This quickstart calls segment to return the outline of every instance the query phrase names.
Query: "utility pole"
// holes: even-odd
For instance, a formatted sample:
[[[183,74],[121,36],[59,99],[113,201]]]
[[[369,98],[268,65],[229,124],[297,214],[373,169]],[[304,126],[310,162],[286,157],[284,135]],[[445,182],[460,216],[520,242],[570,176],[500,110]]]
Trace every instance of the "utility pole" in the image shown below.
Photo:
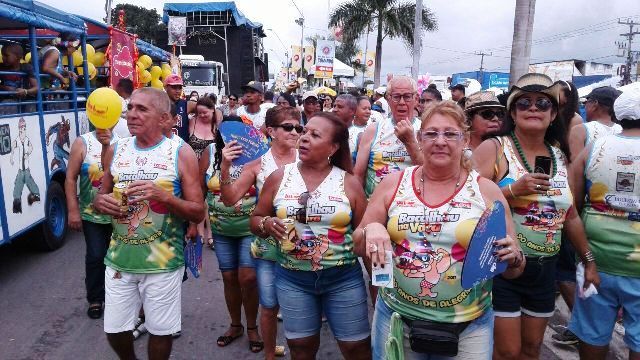
[[[623,49],[623,53],[622,57],[624,57],[624,53],[626,50],[626,67],[625,71],[623,75],[622,85],[626,85],[631,83],[631,71],[634,58],[634,54],[636,55],[640,53],[639,51],[632,51],[632,47],[631,47],[634,36],[640,34],[640,31],[633,31],[633,27],[640,24],[640,23],[632,22],[630,18],[625,21],[618,20],[618,23],[622,25],[629,25],[629,32],[621,34],[619,35],[627,38],[627,43],[625,44],[617,42],[619,49]],[[636,71],[636,81],[638,76]]]
[[[484,68],[483,69],[484,56],[492,56],[492,53],[486,53],[482,51],[478,52],[475,52],[475,55],[477,55],[481,56],[481,59],[479,71],[479,79],[477,79],[480,83],[482,87],[483,78],[483,74]]]
[[[414,23],[413,50],[413,61],[411,69],[411,77],[415,80],[417,80],[419,72],[419,64],[421,53],[421,45],[422,23],[422,0],[417,0],[416,3]]]

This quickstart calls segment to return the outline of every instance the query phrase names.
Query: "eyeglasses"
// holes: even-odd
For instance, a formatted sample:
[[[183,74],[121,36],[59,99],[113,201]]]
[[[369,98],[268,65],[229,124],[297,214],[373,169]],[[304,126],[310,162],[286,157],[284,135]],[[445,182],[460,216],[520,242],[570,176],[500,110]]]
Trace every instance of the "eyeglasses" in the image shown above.
[[[552,103],[549,99],[545,98],[538,98],[534,103],[528,98],[519,98],[515,103],[517,110],[522,111],[528,110],[533,103],[537,109],[544,112],[548,110],[552,107]]]
[[[309,199],[309,192],[307,191],[299,195],[298,203],[304,206],[298,210],[295,216],[296,216],[296,221],[303,224],[307,224],[307,210]]]
[[[460,140],[463,136],[462,132],[455,131],[443,131],[443,132],[427,130],[428,131],[421,131],[419,134],[423,141],[435,141],[438,137],[442,135],[446,141],[456,141]]]
[[[479,114],[483,119],[488,120],[492,120],[496,116],[499,122],[505,115],[505,112],[502,110],[490,110],[486,110],[480,111],[476,114]]]
[[[408,102],[412,100],[415,96],[416,95],[408,93],[406,94],[392,94],[390,95],[390,99],[395,103],[399,103],[401,99],[405,101],[403,102]]]
[[[276,128],[279,127],[283,129],[284,131],[289,132],[293,131],[295,128],[295,131],[299,134],[301,134],[303,131],[303,126],[301,125],[297,125],[286,123],[284,124],[277,125],[273,126]]]

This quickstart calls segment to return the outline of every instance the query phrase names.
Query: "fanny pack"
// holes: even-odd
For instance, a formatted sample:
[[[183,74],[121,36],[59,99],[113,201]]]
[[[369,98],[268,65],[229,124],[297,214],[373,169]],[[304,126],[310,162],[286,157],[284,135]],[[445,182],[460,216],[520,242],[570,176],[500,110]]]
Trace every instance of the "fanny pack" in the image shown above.
[[[455,357],[458,353],[458,348],[459,336],[467,327],[471,322],[458,323],[454,324],[437,322],[424,320],[413,320],[403,319],[410,329],[409,338],[411,349],[415,352],[450,357]]]

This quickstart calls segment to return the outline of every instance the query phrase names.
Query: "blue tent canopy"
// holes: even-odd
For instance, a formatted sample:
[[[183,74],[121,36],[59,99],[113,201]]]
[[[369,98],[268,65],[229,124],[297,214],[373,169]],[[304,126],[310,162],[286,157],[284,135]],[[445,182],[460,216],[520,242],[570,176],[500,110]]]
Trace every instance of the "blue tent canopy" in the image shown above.
[[[36,1],[26,0],[0,0],[0,27],[23,26],[31,25],[43,29],[48,29],[60,32],[67,32],[79,36],[85,32],[85,26],[84,21],[72,15]],[[11,24],[9,26],[1,24],[8,20]]]
[[[136,39],[136,44],[139,50],[143,53],[155,59],[162,61],[169,61],[170,57],[170,54],[164,50],[149,43],[140,39]],[[108,24],[92,19],[81,16],[79,17],[85,21],[103,29],[108,29]],[[91,38],[91,36],[88,37]]]
[[[168,24],[169,12],[177,13],[182,15],[186,15],[186,13],[195,12],[230,11],[232,14],[237,26],[242,26],[244,25],[254,29],[258,29],[262,27],[262,23],[253,22],[244,16],[237,8],[235,2],[220,2],[198,3],[165,3],[163,9],[163,23]]]

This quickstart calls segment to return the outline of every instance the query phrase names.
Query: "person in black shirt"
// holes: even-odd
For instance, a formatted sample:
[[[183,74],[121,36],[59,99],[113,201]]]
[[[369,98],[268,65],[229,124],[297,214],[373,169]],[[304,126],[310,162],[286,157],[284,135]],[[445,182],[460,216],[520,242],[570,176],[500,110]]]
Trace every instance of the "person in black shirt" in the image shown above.
[[[0,90],[5,91],[16,91],[15,95],[0,95],[1,102],[16,102],[19,100],[23,100],[34,97],[38,90],[37,84],[31,64],[21,64],[20,61],[23,56],[23,49],[18,43],[11,43],[2,47],[2,57],[3,61],[0,65],[0,71],[24,72],[27,75],[9,74],[0,74]],[[20,112],[28,112],[35,111],[35,106],[24,107],[18,110],[18,106],[0,106],[0,114],[14,114]]]

